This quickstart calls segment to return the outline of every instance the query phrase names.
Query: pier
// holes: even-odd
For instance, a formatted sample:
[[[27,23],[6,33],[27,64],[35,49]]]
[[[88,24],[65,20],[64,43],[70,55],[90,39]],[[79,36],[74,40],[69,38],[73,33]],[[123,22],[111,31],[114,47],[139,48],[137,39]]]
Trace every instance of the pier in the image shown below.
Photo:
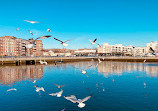
[[[0,58],[0,65],[23,65],[21,64],[26,65],[32,65],[39,64],[39,62],[40,60],[45,61],[49,62],[47,63],[49,64],[50,62],[50,64],[55,62],[56,61],[71,62],[86,61],[93,61],[91,60],[97,61],[98,59],[98,57],[5,57],[6,58],[2,57],[4,58]],[[101,60],[102,61],[115,61],[130,62],[144,62],[145,59],[145,62],[158,62],[158,57],[99,57]]]

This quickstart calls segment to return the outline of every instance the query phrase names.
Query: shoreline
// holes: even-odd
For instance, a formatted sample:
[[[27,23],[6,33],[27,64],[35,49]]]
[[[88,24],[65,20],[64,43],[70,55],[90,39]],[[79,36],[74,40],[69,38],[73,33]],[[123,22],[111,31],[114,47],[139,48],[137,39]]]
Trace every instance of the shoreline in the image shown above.
[[[36,58],[31,57],[23,58],[25,57],[21,58],[23,57],[20,57],[16,58],[0,58],[0,66],[13,65],[13,66],[18,65],[33,65],[40,64],[39,62],[40,60],[48,62],[48,64],[54,64],[55,61],[61,61],[61,59],[64,63],[73,62],[88,61],[98,61],[98,57],[35,57]],[[126,62],[144,62],[145,59],[145,62],[158,62],[158,57],[99,57],[101,60],[102,61],[111,61]],[[33,60],[34,64],[26,64],[28,63],[26,62],[30,62],[32,63]]]

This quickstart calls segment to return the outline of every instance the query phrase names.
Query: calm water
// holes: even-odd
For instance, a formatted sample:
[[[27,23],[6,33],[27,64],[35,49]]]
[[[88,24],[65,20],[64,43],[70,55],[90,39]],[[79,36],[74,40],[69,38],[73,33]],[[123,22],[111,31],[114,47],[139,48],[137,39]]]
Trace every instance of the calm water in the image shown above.
[[[20,66],[0,67],[0,111],[60,111],[65,108],[65,111],[158,111],[158,64],[154,63],[136,63],[114,62],[103,62],[96,67],[97,62],[78,62],[76,63],[60,64],[56,66],[54,65],[40,66],[42,65],[32,66]],[[75,104],[63,98],[65,96],[75,95],[77,98],[82,99],[90,95],[93,94],[92,98],[85,102],[86,106],[82,109],[78,108],[77,103]],[[50,96],[47,94],[58,92],[60,91],[53,83],[61,85],[67,85],[61,89],[64,91],[62,97],[58,98],[54,96]],[[90,65],[94,65],[86,70],[89,77],[82,74],[80,70],[73,68],[76,67],[84,68]],[[44,87],[45,91],[39,93],[35,91],[34,85],[38,85],[40,87]],[[6,91],[11,88],[16,88],[18,91],[12,91],[8,92]],[[34,84],[33,81],[36,79],[38,81]],[[147,84],[144,87],[144,81]],[[105,91],[102,91],[104,87]]]

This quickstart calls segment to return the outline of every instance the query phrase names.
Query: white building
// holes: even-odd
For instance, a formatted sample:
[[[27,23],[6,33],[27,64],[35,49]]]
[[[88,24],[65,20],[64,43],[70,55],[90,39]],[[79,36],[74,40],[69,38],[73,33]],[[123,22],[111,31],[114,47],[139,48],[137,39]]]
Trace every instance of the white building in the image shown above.
[[[110,54],[114,55],[112,54],[118,54],[123,55],[121,54],[126,55],[132,55],[133,53],[133,51],[134,47],[132,46],[124,46],[121,44],[111,45],[107,43],[105,43],[100,47],[98,47],[98,53],[103,54],[109,55],[107,54],[112,55]]]
[[[96,54],[96,50],[94,49],[90,49],[84,48],[86,49],[79,49],[73,52],[77,55],[91,55]]]

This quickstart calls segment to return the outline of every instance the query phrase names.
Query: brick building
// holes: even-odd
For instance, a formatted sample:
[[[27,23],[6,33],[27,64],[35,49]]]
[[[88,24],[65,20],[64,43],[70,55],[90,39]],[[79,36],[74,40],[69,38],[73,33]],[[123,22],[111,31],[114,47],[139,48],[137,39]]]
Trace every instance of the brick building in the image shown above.
[[[0,55],[3,56],[38,56],[42,55],[42,51],[41,50],[43,49],[43,45],[41,40],[36,40],[35,44],[36,44],[33,48],[29,49],[26,49],[25,45],[29,44],[29,42],[25,41],[26,40],[15,38],[17,37],[9,36],[2,36],[4,37],[0,37]],[[34,40],[33,39],[29,39],[30,42]]]

